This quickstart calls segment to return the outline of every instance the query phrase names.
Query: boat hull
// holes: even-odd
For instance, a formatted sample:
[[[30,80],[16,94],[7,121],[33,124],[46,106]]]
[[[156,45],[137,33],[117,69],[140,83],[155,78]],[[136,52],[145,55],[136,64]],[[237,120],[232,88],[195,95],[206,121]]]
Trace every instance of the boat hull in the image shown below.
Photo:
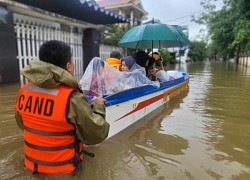
[[[112,97],[108,99],[107,103],[106,112],[106,118],[110,125],[110,129],[108,137],[109,138],[120,132],[129,126],[133,124],[147,115],[164,104],[170,101],[176,96],[184,91],[186,91],[188,87],[189,79],[183,79],[183,80],[169,85],[165,83],[166,84],[161,84],[161,88],[158,90],[154,90],[151,92],[147,93],[148,87],[144,91],[143,87],[133,89],[133,91],[129,90],[125,92],[121,92],[119,97],[121,99],[125,96],[127,98],[131,95],[132,99],[122,100],[118,103],[112,103]],[[135,93],[139,93],[137,95],[133,96]],[[140,97],[140,90],[141,92],[142,95]],[[113,97],[116,98],[118,97]]]

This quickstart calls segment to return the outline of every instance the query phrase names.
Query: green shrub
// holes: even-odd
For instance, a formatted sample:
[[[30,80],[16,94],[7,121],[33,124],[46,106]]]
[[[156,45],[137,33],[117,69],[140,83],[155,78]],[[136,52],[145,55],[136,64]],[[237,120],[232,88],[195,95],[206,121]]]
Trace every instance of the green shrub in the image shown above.
[[[163,49],[158,51],[160,52],[163,59],[163,65],[165,65],[169,64],[171,57],[170,52],[166,50]]]

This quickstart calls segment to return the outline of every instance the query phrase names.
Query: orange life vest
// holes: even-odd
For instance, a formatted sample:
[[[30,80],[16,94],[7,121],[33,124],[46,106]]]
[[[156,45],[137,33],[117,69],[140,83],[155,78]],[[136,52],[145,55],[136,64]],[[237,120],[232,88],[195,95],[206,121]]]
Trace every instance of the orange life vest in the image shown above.
[[[28,83],[22,87],[18,93],[16,104],[16,109],[22,117],[24,128],[24,137],[25,143],[24,147],[25,155],[25,159],[24,163],[27,168],[36,172],[53,174],[62,173],[69,173],[75,171],[83,158],[83,143],[77,139],[76,134],[75,126],[67,121],[67,106],[71,93],[77,90],[63,85],[58,86],[54,89],[47,89],[41,88],[31,83]]]
[[[106,61],[108,64],[112,66],[118,70],[120,70],[121,62],[119,59],[115,58],[108,58]]]

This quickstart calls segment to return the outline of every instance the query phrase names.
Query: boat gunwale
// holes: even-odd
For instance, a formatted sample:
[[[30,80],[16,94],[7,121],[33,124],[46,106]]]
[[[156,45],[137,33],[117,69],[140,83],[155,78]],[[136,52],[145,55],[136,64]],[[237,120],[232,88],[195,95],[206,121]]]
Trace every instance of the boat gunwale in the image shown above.
[[[118,104],[124,102],[134,99],[150,94],[178,85],[189,80],[189,77],[185,77],[186,74],[187,76],[187,72],[185,75],[183,72],[183,77],[176,79],[164,82],[160,82],[160,86],[159,88],[155,87],[152,85],[146,85],[122,91],[116,93],[105,97],[106,101],[105,105],[106,107]]]

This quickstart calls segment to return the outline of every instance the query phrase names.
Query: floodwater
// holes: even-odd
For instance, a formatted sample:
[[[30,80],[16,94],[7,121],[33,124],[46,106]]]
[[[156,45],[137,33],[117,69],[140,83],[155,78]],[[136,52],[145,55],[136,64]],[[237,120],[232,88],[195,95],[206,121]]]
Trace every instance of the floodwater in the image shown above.
[[[188,90],[172,101],[135,124],[126,129],[117,135],[97,146],[90,146],[85,149],[96,153],[94,158],[86,157],[81,169],[76,176],[66,175],[57,175],[53,176],[39,175],[33,175],[23,167],[23,141],[22,132],[16,124],[14,116],[15,97],[19,87],[19,84],[0,86],[0,179],[55,179],[120,180],[137,179],[147,180],[158,179],[156,180],[171,179],[196,179],[200,180],[213,179],[234,179],[245,180],[250,179],[250,68],[241,67],[229,62],[210,62],[206,63],[198,63],[186,64],[183,68],[187,70],[191,76]]]

